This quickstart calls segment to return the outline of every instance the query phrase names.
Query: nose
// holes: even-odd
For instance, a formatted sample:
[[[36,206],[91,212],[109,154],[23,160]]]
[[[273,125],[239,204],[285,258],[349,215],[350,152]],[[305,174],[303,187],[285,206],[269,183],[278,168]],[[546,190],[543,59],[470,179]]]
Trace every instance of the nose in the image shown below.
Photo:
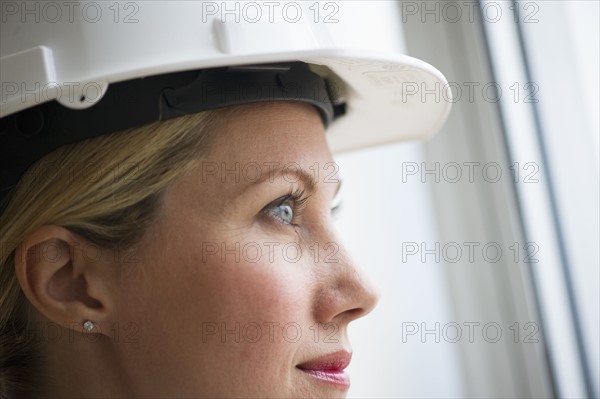
[[[316,320],[321,323],[333,323],[347,324],[354,320],[364,316],[372,311],[378,302],[381,295],[379,288],[374,283],[355,263],[342,245],[334,244],[330,242],[330,246],[337,247],[337,254],[320,261],[316,268],[319,274],[318,278],[319,284],[315,301],[314,311]]]

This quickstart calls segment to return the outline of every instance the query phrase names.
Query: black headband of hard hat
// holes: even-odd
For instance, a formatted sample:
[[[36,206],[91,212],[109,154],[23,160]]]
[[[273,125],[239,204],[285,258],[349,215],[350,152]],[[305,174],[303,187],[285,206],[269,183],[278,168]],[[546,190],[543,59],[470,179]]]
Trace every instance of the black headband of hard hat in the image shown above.
[[[6,204],[7,195],[34,162],[63,145],[72,143],[114,132],[201,111],[247,103],[284,100],[308,102],[318,109],[326,129],[336,117],[345,113],[345,103],[333,104],[330,93],[332,87],[324,78],[310,70],[307,63],[299,62],[225,67],[173,73],[137,79],[111,84],[102,98],[92,107],[80,110],[66,108],[56,101],[51,101],[0,119],[0,213]]]

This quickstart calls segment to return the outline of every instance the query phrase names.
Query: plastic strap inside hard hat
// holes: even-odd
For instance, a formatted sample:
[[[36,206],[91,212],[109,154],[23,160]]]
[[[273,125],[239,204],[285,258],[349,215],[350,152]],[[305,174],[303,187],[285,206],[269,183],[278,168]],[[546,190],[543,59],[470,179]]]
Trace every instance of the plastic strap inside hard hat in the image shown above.
[[[81,110],[68,109],[55,101],[43,104],[0,119],[0,213],[5,197],[31,164],[61,146],[121,130],[197,112],[234,105],[270,101],[298,101],[311,103],[317,108],[326,127],[338,116],[345,113],[345,104],[334,104],[330,97],[329,88],[324,78],[310,70],[307,64],[300,62],[216,68],[167,74],[131,80],[110,85],[101,100],[92,107]]]

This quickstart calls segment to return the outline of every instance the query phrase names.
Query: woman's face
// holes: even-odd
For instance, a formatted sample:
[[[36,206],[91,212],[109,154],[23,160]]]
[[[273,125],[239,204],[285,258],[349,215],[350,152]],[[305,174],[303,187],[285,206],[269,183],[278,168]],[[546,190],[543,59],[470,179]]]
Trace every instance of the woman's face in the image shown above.
[[[269,106],[246,105],[236,117],[218,122],[219,134],[197,168],[182,178],[165,193],[163,212],[137,249],[135,273],[124,273],[120,289],[119,322],[121,326],[136,326],[129,334],[136,342],[121,346],[124,370],[129,370],[130,386],[143,387],[140,396],[173,397],[342,397],[348,388],[344,356],[353,352],[347,333],[348,323],[371,312],[377,301],[379,293],[356,267],[337,238],[332,225],[331,208],[339,182],[319,115],[312,106],[298,103],[276,103]],[[319,364],[312,361],[332,355]]]

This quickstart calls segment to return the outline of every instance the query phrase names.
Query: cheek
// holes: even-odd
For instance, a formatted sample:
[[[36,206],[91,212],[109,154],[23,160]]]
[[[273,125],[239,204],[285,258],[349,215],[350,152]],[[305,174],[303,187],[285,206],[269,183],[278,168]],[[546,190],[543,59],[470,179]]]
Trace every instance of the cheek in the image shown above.
[[[232,323],[249,324],[278,323],[295,322],[300,323],[310,316],[309,309],[309,300],[306,290],[309,278],[301,264],[287,262],[277,247],[256,241],[248,242],[223,242],[213,245],[210,256],[205,253],[188,260],[190,266],[187,272],[188,279],[181,278],[180,282],[184,288],[202,304],[205,319],[217,322],[226,321]],[[189,283],[197,282],[202,288]],[[204,261],[197,262],[203,255]]]
[[[269,247],[242,241],[237,249],[235,243],[228,242],[219,246],[218,253],[206,258],[206,262],[192,266],[188,281],[203,281],[201,291],[191,287],[184,288],[202,305],[195,307],[203,313],[196,318],[195,329],[202,332],[196,342],[203,342],[196,348],[205,356],[212,359],[211,364],[218,364],[223,371],[233,371],[237,385],[246,389],[250,387],[280,389],[286,386],[286,381],[291,381],[296,351],[301,343],[302,328],[310,317],[308,297],[306,293],[306,277],[300,264],[287,263],[273,248],[269,254]],[[222,378],[224,374],[220,374],[215,378]],[[181,284],[187,284],[182,279]]]
[[[147,272],[140,273],[142,286],[131,290],[130,295],[136,297],[137,305],[129,310],[137,314],[149,335],[148,345],[156,358],[173,370],[172,379],[181,374],[201,375],[197,384],[207,387],[225,378],[231,386],[282,389],[292,377],[295,355],[301,343],[311,316],[309,269],[302,260],[292,263],[296,256],[294,249],[290,246],[284,251],[285,244],[275,245],[273,239],[237,241],[230,238],[203,241],[192,235],[174,232],[160,251],[155,250],[148,258]],[[253,238],[257,234],[244,234]]]

